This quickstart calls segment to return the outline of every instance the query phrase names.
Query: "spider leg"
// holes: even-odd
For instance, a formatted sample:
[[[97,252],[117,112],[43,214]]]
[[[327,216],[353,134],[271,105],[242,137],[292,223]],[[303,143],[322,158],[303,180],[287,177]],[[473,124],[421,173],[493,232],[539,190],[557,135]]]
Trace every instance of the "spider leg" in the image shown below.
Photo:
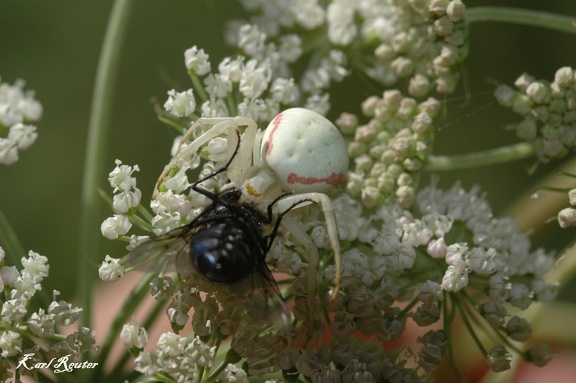
[[[236,150],[238,155],[234,162],[229,165],[228,172],[228,178],[238,187],[246,177],[245,172],[248,169],[252,166],[253,158],[253,148],[258,129],[255,121],[249,118],[240,116],[234,118],[235,123],[235,128],[238,132],[238,126],[246,126],[239,146]],[[229,141],[228,146],[229,150],[232,148]]]
[[[334,211],[332,203],[328,196],[321,193],[314,192],[310,193],[306,193],[283,196],[273,205],[272,210],[281,218],[287,211],[313,203],[320,205],[325,216],[328,235],[334,254],[334,259],[336,271],[335,276],[335,286],[331,293],[331,299],[335,299],[340,289],[342,268],[340,246],[336,220],[334,215]]]
[[[288,216],[283,218],[282,223],[295,239],[308,250],[308,274],[307,285],[306,304],[308,312],[308,322],[306,325],[306,338],[307,342],[312,339],[314,324],[314,306],[316,295],[316,279],[319,260],[318,251],[310,237],[305,231],[302,225],[297,220]],[[288,212],[287,210],[284,214]]]
[[[235,131],[232,126],[229,129],[228,138],[229,148],[233,148],[232,152],[229,156],[229,158],[225,165],[203,178],[192,184],[191,188],[195,191],[213,200],[217,198],[215,194],[206,189],[198,186],[203,182],[227,170],[237,155],[240,145],[240,132],[236,129]]]
[[[190,157],[199,151],[202,146],[206,144],[212,139],[234,129],[238,132],[238,126],[248,126],[247,130],[251,129],[256,130],[256,125],[251,119],[244,117],[221,117],[219,118],[199,118],[182,137],[177,153],[167,166],[166,165],[162,173],[158,179],[155,185],[152,199],[155,199],[158,189],[171,170],[181,161]],[[188,140],[195,130],[204,125],[211,126],[207,131],[202,134],[186,146],[182,147],[182,144]],[[228,157],[234,159],[235,153],[238,150],[237,145],[229,145],[229,150]],[[228,162],[227,167],[234,166],[231,161]],[[242,162],[246,161],[243,155]],[[232,149],[232,154],[229,153]]]
[[[309,316],[306,331],[307,341],[311,340],[313,334],[314,312],[314,306],[316,294],[316,279],[319,260],[318,251],[312,240],[303,227],[296,219],[285,215],[292,210],[313,203],[319,204],[324,213],[328,230],[328,234],[334,254],[336,267],[335,286],[331,294],[331,299],[335,299],[340,288],[341,274],[341,261],[340,248],[336,223],[333,208],[331,201],[325,194],[319,193],[306,193],[302,194],[286,194],[282,195],[268,205],[267,212],[270,220],[275,213],[277,217],[271,236],[272,240],[268,245],[270,247],[279,227],[280,223],[288,230],[297,241],[307,249],[308,253],[308,269],[307,292],[306,303]]]

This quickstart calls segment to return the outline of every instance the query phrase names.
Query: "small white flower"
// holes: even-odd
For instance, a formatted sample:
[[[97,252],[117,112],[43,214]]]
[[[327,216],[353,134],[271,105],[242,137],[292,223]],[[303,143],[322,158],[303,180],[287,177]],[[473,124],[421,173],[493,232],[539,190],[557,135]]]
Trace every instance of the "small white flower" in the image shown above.
[[[319,226],[314,226],[311,233],[310,232],[310,237],[313,241],[315,246],[318,248],[327,248],[328,244],[327,237],[327,233],[326,228],[322,225],[317,225]]]
[[[322,115],[326,115],[330,109],[329,94],[327,93],[323,95],[313,95],[308,98],[305,103],[305,108],[312,110]]]
[[[202,107],[202,117],[225,117],[230,115],[230,112],[229,112],[225,102],[221,99],[217,99],[215,100],[209,100],[203,103],[201,109]]]
[[[18,152],[17,148],[11,140],[6,138],[0,138],[0,163],[5,165],[9,165],[17,161],[19,157],[18,156]]]
[[[489,248],[488,250],[478,247],[473,247],[468,254],[468,263],[470,267],[470,270],[481,275],[490,275],[494,273],[497,264],[494,260],[496,256],[496,252],[494,248]]]
[[[18,149],[22,150],[26,149],[32,145],[35,141],[38,135],[36,131],[36,127],[31,125],[27,125],[20,123],[18,123],[9,128],[8,139],[11,140]]]
[[[208,367],[212,365],[214,361],[216,346],[210,347],[206,344],[197,336],[196,336],[188,346],[187,344],[186,350],[195,360],[198,365]]]
[[[81,308],[73,308],[71,304],[61,300],[57,302],[55,300],[48,306],[48,314],[53,315],[54,320],[57,325],[62,326],[67,326],[72,324],[78,320],[79,314],[82,310]]]
[[[130,210],[138,206],[140,202],[142,194],[140,190],[137,188],[132,191],[123,191],[120,193],[113,196],[113,211],[120,213],[126,213]]]
[[[259,120],[260,108],[259,104],[256,99],[251,99],[245,98],[238,106],[238,111],[239,115],[245,116],[250,118],[254,120]]]
[[[238,47],[242,49],[247,55],[252,56],[257,56],[261,54],[264,49],[264,45],[266,38],[266,34],[260,32],[257,26],[249,24],[245,24],[240,28],[238,32],[239,38],[238,43]]]
[[[267,63],[260,63],[256,60],[249,60],[246,64],[244,71],[242,73],[239,85],[240,92],[246,97],[250,99],[257,98],[267,89],[272,76],[271,66]]]
[[[186,338],[174,333],[166,332],[161,335],[157,343],[159,350],[168,356],[172,357],[180,355],[183,351],[185,347],[187,340]]]
[[[25,304],[27,303],[27,299],[21,298],[11,299],[6,301],[2,304],[2,308],[1,312],[2,320],[8,323],[14,323],[18,322],[26,315],[27,311]]]
[[[185,63],[186,67],[189,71],[193,71],[197,76],[202,76],[210,72],[210,67],[209,56],[205,53],[203,49],[198,50],[197,46],[193,46],[193,47],[185,51]]]
[[[33,91],[24,91],[25,81],[18,79],[13,86],[6,83],[0,83],[0,123],[8,127],[21,122],[38,120],[42,114],[42,105],[34,99],[35,95]]]
[[[241,75],[244,69],[244,61],[245,57],[239,56],[233,59],[229,57],[224,58],[218,67],[219,73],[225,78],[227,78],[234,83],[239,83]]]
[[[21,262],[24,268],[22,272],[23,275],[28,274],[30,278],[36,282],[40,282],[43,279],[47,277],[49,273],[49,269],[48,258],[37,253],[29,250],[28,258],[22,258]]]
[[[278,50],[283,60],[289,63],[294,62],[299,59],[302,53],[301,40],[299,36],[295,34],[288,34],[280,36],[280,44]]]
[[[132,325],[124,324],[121,332],[120,337],[122,341],[127,348],[134,348],[143,349],[147,345],[148,341],[148,335],[146,329],[142,327],[138,326],[138,322],[136,318],[135,318]]]
[[[442,237],[438,239],[433,239],[428,243],[427,248],[427,253],[434,258],[439,258],[437,259],[445,258],[447,250],[447,248],[444,237]]]
[[[576,226],[576,209],[570,207],[568,208],[562,209],[558,214],[558,221],[561,228],[565,228],[573,226]]]
[[[193,93],[192,89],[182,92],[177,92],[173,89],[168,92],[168,100],[164,103],[164,108],[167,112],[176,117],[185,117],[190,115],[195,112],[196,106],[196,102]]]
[[[112,258],[108,255],[106,255],[105,259],[100,267],[98,271],[100,279],[107,282],[112,282],[116,281],[121,278],[124,274],[125,270],[119,259]]]
[[[17,333],[12,331],[3,331],[0,337],[0,349],[3,351],[0,355],[4,358],[14,356],[22,352],[22,340],[21,335]]]
[[[330,75],[328,69],[324,67],[319,67],[317,68],[313,68],[306,70],[301,81],[301,88],[305,91],[314,94],[318,94],[322,90],[324,90],[328,88],[330,84]]]
[[[189,317],[188,312],[191,308],[189,306],[181,307],[177,304],[171,303],[169,307],[166,309],[166,313],[170,322],[179,326],[183,327],[188,321]]]
[[[55,329],[54,315],[46,313],[44,309],[40,308],[37,313],[33,313],[28,320],[28,326],[31,332],[38,336],[42,337],[54,335],[56,330]]]
[[[295,84],[293,79],[275,78],[270,87],[270,90],[272,97],[274,100],[283,104],[290,104],[294,103],[298,100],[299,96],[299,89]]]
[[[108,179],[110,184],[114,189],[115,194],[119,190],[128,191],[136,187],[136,179],[132,175],[134,171],[139,171],[138,165],[133,166],[123,165],[121,160],[115,160],[116,166],[113,170],[109,175]]]
[[[177,173],[170,178],[164,181],[163,185],[169,190],[171,190],[177,194],[181,193],[185,190],[191,185],[185,172],[191,167],[186,164],[181,167]]]
[[[3,291],[4,287],[7,286],[13,287],[20,276],[19,272],[15,266],[4,266],[0,268],[0,279],[1,287],[0,292]]]
[[[466,243],[459,243],[448,246],[446,254],[446,263],[450,265],[455,265],[462,262],[466,256],[468,251],[468,247]]]
[[[217,137],[209,141],[207,146],[208,150],[208,156],[209,160],[216,162],[224,162],[227,158],[228,141],[227,138],[221,137]]]
[[[209,95],[213,98],[224,98],[231,92],[233,88],[233,84],[231,80],[227,77],[223,76],[219,74],[214,74],[210,73],[204,80],[205,88]]]
[[[337,220],[339,237],[341,240],[352,241],[357,238],[361,230],[363,230],[365,225],[365,219],[361,217],[362,211],[361,205],[355,200],[346,194],[334,199],[333,204]]]
[[[422,220],[430,230],[432,230],[434,235],[437,237],[442,237],[446,235],[446,233],[450,232],[453,223],[453,219],[445,215],[438,214],[437,212],[432,212],[434,213],[423,215]]]
[[[175,194],[172,190],[168,190],[165,192],[160,192],[156,194],[156,199],[151,201],[150,206],[152,210],[155,214],[165,213],[168,214],[172,214],[177,213],[181,217],[186,217],[190,214],[192,207],[192,203],[185,195],[181,194]]]
[[[177,212],[170,214],[166,212],[161,212],[153,217],[151,221],[153,228],[153,233],[157,236],[168,232],[176,228],[181,226],[180,220],[181,218]]]
[[[127,217],[123,215],[115,214],[114,216],[106,219],[101,225],[101,231],[103,236],[109,239],[116,239],[121,236],[127,233],[130,229],[132,225]]]
[[[229,383],[249,383],[248,377],[246,372],[237,366],[229,363],[225,368],[220,375],[220,379],[224,382]]]
[[[328,38],[333,44],[340,45],[348,45],[356,37],[357,31],[356,25],[354,23],[354,19],[355,11],[353,2],[346,0],[336,0],[329,4],[327,10],[328,34]]]
[[[450,265],[447,269],[443,278],[442,283],[442,288],[446,291],[457,292],[459,291],[468,285],[468,273],[465,267],[457,267]]]
[[[296,0],[290,2],[291,10],[298,23],[305,28],[309,30],[313,29],[319,26],[324,22],[325,16],[325,12],[323,8],[318,4],[318,0]]]
[[[11,292],[11,298],[22,299],[29,299],[38,291],[42,289],[40,282],[41,280],[36,277],[31,275],[23,270],[21,277],[16,280],[14,284],[14,288]]]

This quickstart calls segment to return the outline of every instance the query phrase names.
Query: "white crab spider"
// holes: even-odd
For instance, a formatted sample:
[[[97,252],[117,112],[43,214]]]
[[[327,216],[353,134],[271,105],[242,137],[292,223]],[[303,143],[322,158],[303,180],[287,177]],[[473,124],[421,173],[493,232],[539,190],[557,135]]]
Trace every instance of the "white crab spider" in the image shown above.
[[[184,135],[177,150],[177,154],[165,168],[155,185],[155,193],[172,168],[182,161],[197,154],[199,150],[211,140],[223,134],[228,134],[227,158],[232,159],[226,171],[230,182],[221,189],[236,188],[242,192],[243,202],[247,202],[264,212],[273,202],[272,213],[277,216],[283,216],[281,224],[309,251],[308,306],[312,308],[316,283],[315,279],[318,262],[318,252],[311,239],[297,220],[284,215],[287,211],[313,203],[320,205],[325,216],[328,236],[334,253],[336,271],[335,286],[332,292],[332,297],[336,296],[340,286],[341,260],[337,226],[330,198],[325,193],[341,182],[348,167],[349,160],[346,143],[337,129],[332,123],[318,113],[302,108],[292,108],[278,114],[270,123],[265,131],[259,131],[255,121],[246,117],[229,117],[199,118]],[[207,130],[186,146],[181,147],[200,126],[209,126]],[[239,126],[245,126],[244,134],[240,135]],[[238,139],[241,135],[241,141],[238,147]]]

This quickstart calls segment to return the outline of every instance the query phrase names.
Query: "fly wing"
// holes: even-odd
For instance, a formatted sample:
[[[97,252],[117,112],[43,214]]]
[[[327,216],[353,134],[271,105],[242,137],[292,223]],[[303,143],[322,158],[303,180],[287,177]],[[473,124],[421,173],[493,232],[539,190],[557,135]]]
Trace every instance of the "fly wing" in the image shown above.
[[[272,273],[264,262],[256,265],[256,269],[252,274],[252,290],[250,293],[250,304],[251,313],[256,319],[265,321],[272,325],[281,334],[287,335],[291,330],[293,318],[292,313],[282,296],[278,286]]]
[[[124,265],[127,267],[132,267],[143,270],[154,271],[160,271],[165,270],[168,265],[174,266],[178,258],[186,258],[190,251],[189,240],[192,234],[192,228],[189,226],[184,226],[172,230],[164,234],[146,241],[136,247],[128,254]]]

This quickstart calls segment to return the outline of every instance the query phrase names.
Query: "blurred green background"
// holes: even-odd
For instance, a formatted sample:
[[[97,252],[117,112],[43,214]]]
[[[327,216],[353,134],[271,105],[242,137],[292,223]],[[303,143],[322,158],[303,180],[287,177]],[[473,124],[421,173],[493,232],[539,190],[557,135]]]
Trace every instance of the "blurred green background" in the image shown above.
[[[29,150],[22,152],[20,160],[13,166],[0,166],[0,208],[9,219],[26,251],[31,249],[49,257],[52,271],[45,288],[61,290],[65,299],[73,296],[77,267],[81,183],[91,96],[99,53],[112,1],[42,0],[0,0],[0,77],[3,82],[13,83],[18,77],[26,80],[26,89],[34,89],[44,108],[44,116],[38,125],[39,139]],[[141,170],[137,175],[144,202],[148,201],[153,184],[168,159],[173,133],[156,119],[151,100],[156,99],[164,103],[168,89],[186,89],[190,87],[183,61],[183,51],[196,44],[210,54],[213,68],[224,56],[234,51],[223,43],[223,31],[226,20],[245,17],[241,8],[234,0],[141,0],[136,3],[131,20],[117,85],[111,129],[105,154],[107,166],[98,185],[111,196],[107,176],[117,158],[130,165],[138,164]],[[457,93],[444,99],[446,115],[438,121],[436,154],[461,154],[516,142],[514,133],[504,129],[505,125],[518,120],[511,112],[499,107],[491,94],[495,81],[511,84],[524,70],[537,78],[553,79],[555,70],[562,66],[576,67],[575,35],[499,23],[479,23],[471,26],[470,55],[463,72],[472,93],[468,103],[461,85]],[[530,159],[504,165],[439,174],[441,186],[449,186],[459,178],[467,188],[477,183],[485,190],[497,213],[503,210],[542,175],[551,172],[555,165],[544,166],[533,176],[527,175],[527,168],[534,162]],[[343,111],[358,111],[360,101],[373,94],[380,94],[383,89],[367,88],[353,76],[334,88],[332,117]],[[483,5],[515,6],[576,16],[576,1],[544,2],[538,0],[465,1],[468,7]],[[560,230],[553,222],[537,242],[559,248],[570,240],[573,232]],[[123,256],[122,246],[102,238],[101,255]],[[112,213],[102,202],[101,222]]]

